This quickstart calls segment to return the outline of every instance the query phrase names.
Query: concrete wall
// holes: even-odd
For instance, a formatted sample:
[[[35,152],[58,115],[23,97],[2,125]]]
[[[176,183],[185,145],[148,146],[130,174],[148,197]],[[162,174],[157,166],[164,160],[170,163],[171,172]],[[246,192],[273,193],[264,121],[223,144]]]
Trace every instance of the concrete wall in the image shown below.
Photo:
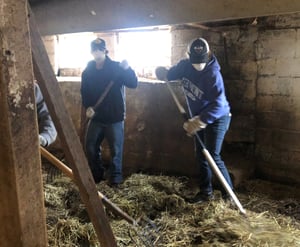
[[[286,17],[270,18],[269,22],[274,27],[261,30],[260,29],[255,51],[258,68],[257,88],[256,111],[257,126],[256,129],[256,155],[258,159],[258,169],[261,174],[270,179],[282,181],[299,182],[300,172],[300,144],[299,140],[300,136],[300,117],[299,113],[300,107],[300,74],[299,70],[300,54],[300,24],[299,15],[291,15]]]
[[[133,172],[167,173],[172,174],[180,174],[192,176],[197,173],[194,163],[193,140],[186,136],[182,128],[183,121],[165,84],[161,83],[155,83],[139,82],[138,89],[126,89],[127,97],[127,105],[126,103],[127,116],[125,123],[124,165],[124,173],[129,174]],[[74,123],[79,135],[80,133],[80,121],[81,109],[80,86],[80,81],[67,81],[61,80],[59,84],[64,96],[64,101]],[[182,94],[180,85],[174,83],[173,88],[178,95],[179,99],[184,103],[184,98]],[[109,149],[105,142],[103,148],[104,159],[109,160]],[[59,148],[59,139],[53,147]]]
[[[294,183],[299,183],[300,168],[299,163],[299,148],[298,139],[300,126],[299,119],[299,107],[300,85],[298,63],[299,65],[299,51],[300,43],[299,38],[300,14],[262,18],[258,18],[258,25],[249,25],[225,27],[219,29],[226,32],[225,45],[216,49],[216,53],[220,59],[227,90],[227,94],[232,107],[233,119],[231,127],[226,140],[234,147],[241,147],[244,158],[254,155],[254,162],[257,175],[275,181]]]
[[[55,35],[48,35],[50,36],[46,36],[42,37],[42,39],[44,43],[45,47],[49,57],[49,60],[55,74],[57,74],[58,69],[57,58],[55,55],[57,43],[57,36]]]
[[[300,49],[299,36],[300,14],[263,18],[258,18],[257,25],[229,26],[216,27],[210,31],[199,29],[176,29],[172,31],[172,65],[185,55],[187,43],[195,37],[202,36],[208,40],[221,65],[228,97],[231,105],[233,117],[230,129],[225,138],[223,153],[226,162],[231,170],[239,169],[251,175],[252,170],[256,169],[256,175],[277,181],[295,183],[300,183],[299,144],[298,140],[300,125],[299,117],[300,81],[298,65]],[[182,129],[182,120],[170,95],[164,84],[153,84],[141,82],[137,90],[127,90],[127,111],[124,165],[125,173],[140,171],[145,171],[191,175],[197,174],[194,158],[192,139],[186,137]],[[73,116],[78,128],[79,105],[80,99],[73,100],[73,96],[77,99],[80,83],[69,83],[61,82],[61,86],[66,97],[67,104],[71,112],[78,111]],[[180,86],[175,84],[176,91],[182,98]]]

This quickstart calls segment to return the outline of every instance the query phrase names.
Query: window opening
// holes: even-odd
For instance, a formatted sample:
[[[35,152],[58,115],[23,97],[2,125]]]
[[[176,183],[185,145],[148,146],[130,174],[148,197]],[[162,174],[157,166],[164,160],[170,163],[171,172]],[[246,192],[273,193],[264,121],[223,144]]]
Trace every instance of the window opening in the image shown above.
[[[139,78],[152,79],[156,79],[154,71],[157,66],[170,66],[171,60],[171,35],[169,30],[165,29],[166,30],[128,31],[123,31],[102,35],[99,33],[82,33],[58,35],[58,44],[56,52],[59,70],[58,72],[58,76],[80,76],[89,61],[93,59],[93,58],[90,52],[90,42],[97,37],[101,37],[106,40],[107,44],[108,54],[113,60],[120,61],[126,59],[137,74]],[[111,37],[108,40],[107,37]]]

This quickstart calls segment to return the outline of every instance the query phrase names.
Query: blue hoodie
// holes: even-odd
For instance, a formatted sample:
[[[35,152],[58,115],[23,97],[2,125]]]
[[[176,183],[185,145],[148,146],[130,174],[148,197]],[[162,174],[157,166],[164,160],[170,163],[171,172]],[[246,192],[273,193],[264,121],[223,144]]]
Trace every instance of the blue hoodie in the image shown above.
[[[215,56],[212,56],[212,59],[210,60],[202,71],[197,71],[188,59],[181,60],[178,64],[174,66],[168,71],[167,78],[169,81],[176,80],[181,80],[186,98],[191,117],[199,115],[202,122],[209,124],[213,123],[216,120],[225,115],[230,113],[230,107],[226,98],[223,80],[220,70],[220,66]]]

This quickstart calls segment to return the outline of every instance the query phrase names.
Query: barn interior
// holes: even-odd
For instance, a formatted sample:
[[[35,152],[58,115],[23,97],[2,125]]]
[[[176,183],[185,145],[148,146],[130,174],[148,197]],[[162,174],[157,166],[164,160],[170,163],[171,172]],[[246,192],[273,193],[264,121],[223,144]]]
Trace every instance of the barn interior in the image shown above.
[[[283,225],[277,224],[284,234],[280,235],[270,227],[269,232],[273,232],[272,238],[260,242],[247,231],[244,238],[238,236],[234,245],[227,238],[226,233],[222,232],[223,244],[211,243],[212,235],[205,237],[196,234],[197,227],[189,231],[180,232],[181,238],[171,235],[165,243],[161,235],[151,246],[274,246],[300,246],[299,234],[300,230],[300,167],[298,134],[300,128],[299,113],[300,99],[298,62],[300,57],[300,2],[294,0],[282,1],[277,0],[244,2],[222,0],[209,2],[196,0],[185,2],[179,0],[152,1],[40,0],[0,0],[0,14],[1,74],[0,83],[1,131],[0,158],[1,162],[0,181],[0,191],[2,198],[0,205],[1,230],[0,235],[0,246],[72,246],[68,243],[64,245],[49,238],[49,223],[45,216],[46,207],[54,203],[44,194],[54,188],[43,179],[45,157],[41,158],[41,152],[38,141],[38,130],[34,102],[33,80],[37,79],[58,132],[58,137],[55,143],[47,148],[48,152],[70,167],[80,195],[76,200],[82,202],[92,225],[94,238],[80,242],[73,241],[75,246],[148,246],[145,242],[127,242],[112,229],[116,222],[111,220],[105,209],[112,200],[130,215],[139,216],[138,207],[130,208],[130,203],[118,201],[116,196],[125,197],[129,192],[131,183],[146,188],[148,184],[160,185],[159,190],[168,190],[177,197],[166,198],[161,210],[175,216],[171,224],[180,228],[176,219],[176,207],[184,207],[188,214],[200,214],[200,208],[185,206],[178,195],[184,189],[174,183],[174,179],[179,178],[191,182],[198,177],[192,138],[187,137],[182,127],[183,119],[165,83],[156,79],[154,72],[156,66],[172,66],[186,55],[187,44],[194,38],[204,37],[219,60],[228,99],[231,105],[232,121],[224,142],[222,154],[230,172],[238,197],[250,215],[268,223],[266,218],[259,218],[267,211],[273,211],[264,196],[272,196],[278,201],[271,201],[285,210],[288,220],[280,222],[289,227],[290,232],[283,231]],[[98,36],[106,40],[110,58],[116,59],[127,58],[139,77],[138,89],[126,89],[126,108],[124,156],[123,172],[127,178],[119,191],[113,191],[104,184],[95,185],[91,177],[81,142],[83,119],[80,94],[81,74],[89,58],[89,42]],[[176,82],[172,87],[182,105],[186,106],[181,84]],[[264,194],[254,200],[241,192],[246,189]],[[227,221],[232,223],[239,215],[236,205]],[[153,209],[143,206],[143,210],[154,221]],[[256,215],[249,210],[254,205],[259,205],[263,208]],[[109,148],[104,144],[102,148],[105,158],[109,162]],[[213,202],[214,212],[224,210],[225,204],[219,209]],[[260,187],[252,181],[263,181],[264,186]],[[237,229],[246,223],[241,221],[236,224]],[[219,232],[223,225],[211,231]],[[72,183],[64,181],[71,190]],[[182,236],[192,236],[193,241]],[[145,176],[146,183],[138,176]],[[150,175],[155,181],[148,181]],[[287,241],[284,236],[291,237]]]

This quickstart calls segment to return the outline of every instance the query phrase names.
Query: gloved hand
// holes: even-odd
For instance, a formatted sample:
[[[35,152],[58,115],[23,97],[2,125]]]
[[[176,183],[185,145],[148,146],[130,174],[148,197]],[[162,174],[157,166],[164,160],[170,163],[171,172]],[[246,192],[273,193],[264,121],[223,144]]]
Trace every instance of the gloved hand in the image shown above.
[[[39,135],[39,142],[41,146],[46,147],[48,143],[45,137],[41,135]]]
[[[88,107],[86,110],[86,116],[89,120],[90,119],[94,116],[95,112],[93,108],[94,107]]]
[[[205,128],[206,126],[206,124],[205,123],[201,121],[199,116],[193,116],[195,117],[191,118],[183,124],[183,127],[187,133],[188,136],[191,136],[195,134],[200,130]]]
[[[161,66],[160,66],[156,68],[155,71],[156,76],[158,80],[167,81],[167,75],[168,71],[165,67]]]
[[[123,68],[125,70],[127,70],[129,67],[128,61],[127,60],[123,60],[122,62],[121,60],[120,67]]]

